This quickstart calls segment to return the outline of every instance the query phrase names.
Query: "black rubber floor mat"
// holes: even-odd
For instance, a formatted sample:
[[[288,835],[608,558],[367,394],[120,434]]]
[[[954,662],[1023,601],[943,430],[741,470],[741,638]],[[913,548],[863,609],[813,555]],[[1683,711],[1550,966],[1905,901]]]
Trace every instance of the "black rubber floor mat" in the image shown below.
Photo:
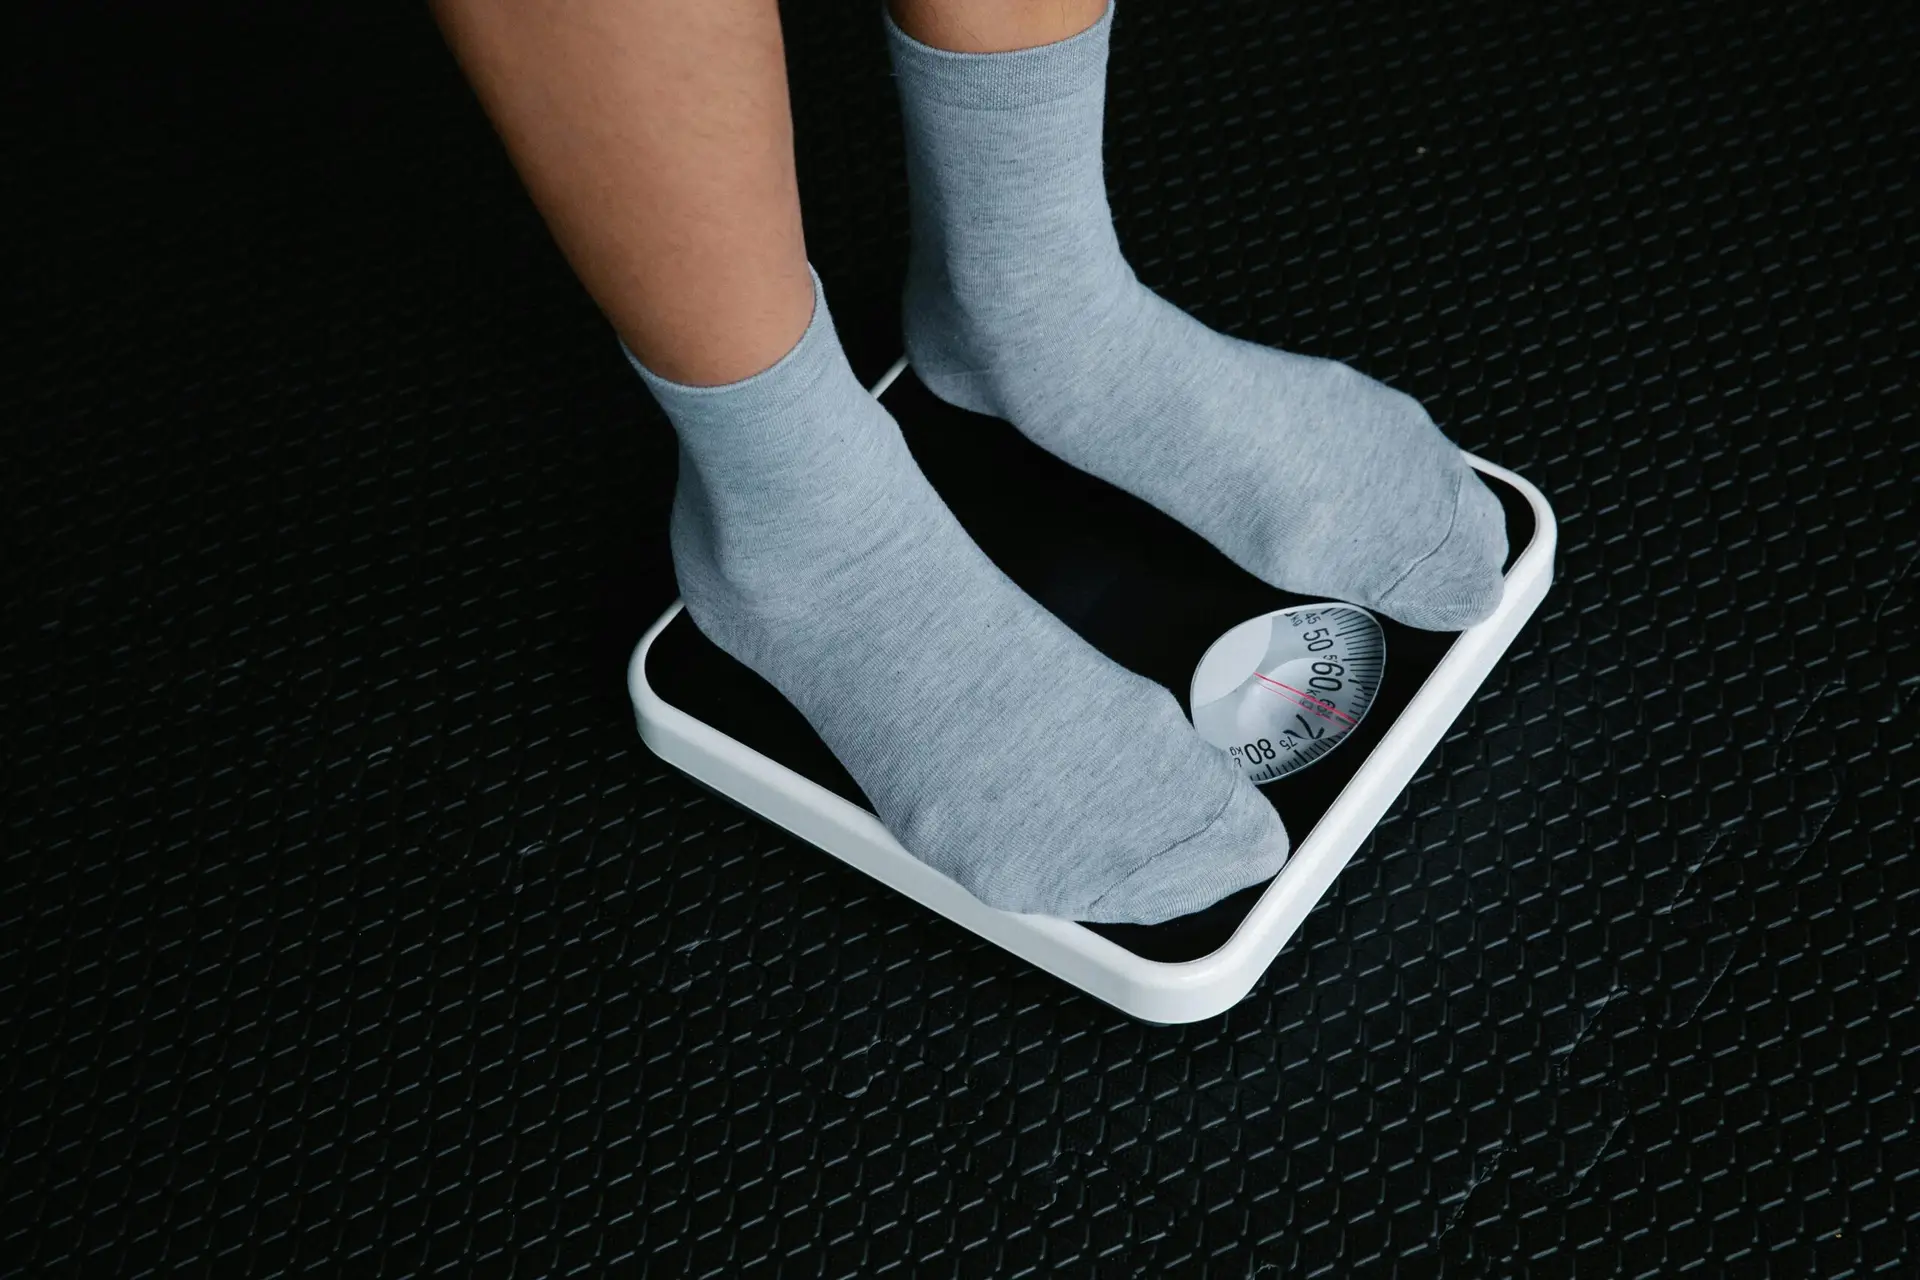
[[[424,15],[411,5],[48,18],[1,42],[9,368],[0,385],[6,548],[4,885],[0,885],[0,1269],[26,1274],[1224,1275],[1907,1275],[1920,1227],[1916,697],[1916,15],[1912,5],[1381,6],[1126,3],[1116,28],[1108,164],[1123,239],[1143,279],[1220,329],[1353,363],[1420,397],[1463,445],[1539,483],[1561,516],[1559,583],[1514,651],[1251,998],[1217,1021],[1140,1027],[715,800],[661,767],[636,740],[621,681],[626,649],[674,592],[662,532],[673,467],[669,435],[550,244]],[[905,223],[897,123],[875,13],[869,5],[797,8],[790,26],[811,251],[870,375],[889,360]]]

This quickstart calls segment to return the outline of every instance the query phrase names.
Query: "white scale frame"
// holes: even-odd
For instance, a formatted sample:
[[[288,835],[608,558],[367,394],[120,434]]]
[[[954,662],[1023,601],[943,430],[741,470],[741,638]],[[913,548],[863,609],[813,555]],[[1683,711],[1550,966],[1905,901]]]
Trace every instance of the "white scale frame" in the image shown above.
[[[678,600],[644,633],[628,663],[628,683],[641,738],[656,755],[703,784],[923,906],[1139,1020],[1159,1024],[1191,1023],[1223,1013],[1248,993],[1423,763],[1543,599],[1552,580],[1556,540],[1555,516],[1542,494],[1519,475],[1470,455],[1472,466],[1513,486],[1532,506],[1535,534],[1509,567],[1500,604],[1490,617],[1461,634],[1366,760],[1224,944],[1207,956],[1179,963],[1148,960],[1071,920],[994,909],[907,852],[871,813],[677,708],[646,681],[646,659],[652,644],[683,607]],[[902,358],[871,389],[878,398],[907,366]]]

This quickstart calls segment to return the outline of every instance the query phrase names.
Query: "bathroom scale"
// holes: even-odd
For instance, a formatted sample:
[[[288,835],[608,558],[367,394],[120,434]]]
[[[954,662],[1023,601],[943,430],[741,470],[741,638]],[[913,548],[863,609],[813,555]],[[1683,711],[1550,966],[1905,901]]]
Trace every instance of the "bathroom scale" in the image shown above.
[[[1509,542],[1503,598],[1492,617],[1460,633],[1419,631],[1352,604],[1282,592],[1244,571],[1194,533],[1130,495],[1049,456],[1003,422],[948,406],[925,388],[902,359],[872,388],[900,425],[921,469],[983,551],[1026,592],[1114,661],[1171,689],[1203,737],[1235,759],[1282,816],[1294,849],[1277,875],[1198,912],[1156,925],[1091,923],[994,909],[907,852],[881,825],[857,786],[799,714],[774,688],[706,640],[676,601],[643,636],[630,659],[628,677],[641,737],[656,754],[711,790],[1081,990],[1143,1021],[1172,1025],[1215,1016],[1244,998],[1421,765],[1543,598],[1551,582],[1556,534],[1552,510],[1537,489],[1509,470],[1469,457],[1504,506]]]

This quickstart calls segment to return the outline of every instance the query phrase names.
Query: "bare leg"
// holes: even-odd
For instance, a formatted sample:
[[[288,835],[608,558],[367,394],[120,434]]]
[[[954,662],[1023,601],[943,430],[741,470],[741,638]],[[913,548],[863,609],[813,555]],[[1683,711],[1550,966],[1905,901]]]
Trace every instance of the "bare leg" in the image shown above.
[[[734,381],[765,369],[793,346],[806,327],[814,303],[800,220],[782,39],[776,0],[431,0],[437,19],[564,254],[629,347],[655,372],[678,381],[709,386]]]
[[[911,37],[936,48],[959,53],[994,53],[1034,47],[1063,40],[1086,30],[1104,14],[1108,0],[891,0],[894,19]]]

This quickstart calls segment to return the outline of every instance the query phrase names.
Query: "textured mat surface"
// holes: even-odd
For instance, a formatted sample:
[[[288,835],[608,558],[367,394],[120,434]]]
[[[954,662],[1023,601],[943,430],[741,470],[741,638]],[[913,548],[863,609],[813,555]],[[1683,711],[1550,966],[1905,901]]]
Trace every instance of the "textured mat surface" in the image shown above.
[[[1139,1027],[728,808],[661,768],[635,738],[620,682],[626,649],[673,592],[661,532],[673,471],[668,435],[551,247],[424,17],[410,6],[36,26],[2,42],[8,270],[1,682],[7,719],[0,922],[0,1269],[12,1274],[353,1273],[747,1275],[1903,1275],[1920,1265],[1916,617],[1916,15],[1911,5],[1445,6],[1432,13],[1222,2],[1126,6],[1116,31],[1109,167],[1124,238],[1143,278],[1218,328],[1355,363],[1421,397],[1462,443],[1538,482],[1562,516],[1560,583],[1509,659],[1250,999],[1220,1020],[1175,1030]],[[856,4],[792,24],[811,251],[875,366],[905,249],[896,117],[873,13]]]

